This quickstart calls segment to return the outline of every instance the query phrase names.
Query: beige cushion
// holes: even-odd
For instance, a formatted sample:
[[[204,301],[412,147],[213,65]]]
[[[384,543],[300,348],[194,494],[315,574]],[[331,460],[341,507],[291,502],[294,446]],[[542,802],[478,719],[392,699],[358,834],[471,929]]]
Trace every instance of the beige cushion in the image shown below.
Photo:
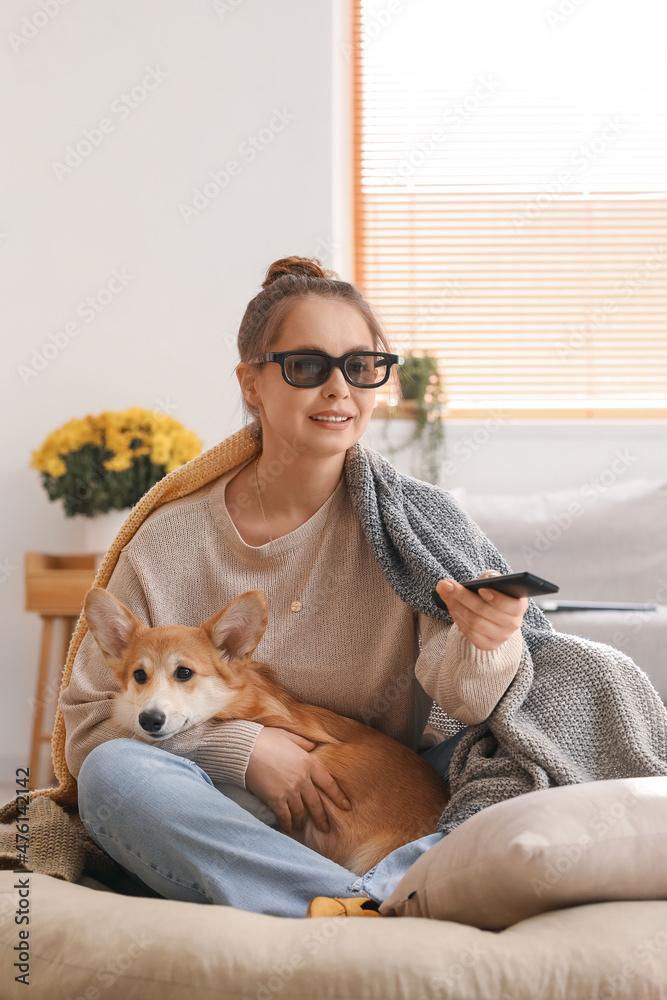
[[[609,780],[555,787],[521,795],[485,809],[470,818],[418,858],[380,907],[383,914],[448,920],[492,930],[504,928],[532,916],[561,907],[607,900],[667,899],[667,777],[642,777]]]
[[[568,908],[529,919],[498,933],[443,920],[336,918],[298,919],[261,915],[230,907],[119,895],[33,873],[30,880],[30,988],[14,981],[19,927],[13,922],[18,899],[14,873],[0,870],[0,996],[5,1000],[208,1000],[219,997],[241,1000],[356,1000],[366,997],[394,1000],[588,1000],[592,997],[657,998],[663,995],[667,946],[667,902],[618,902]]]

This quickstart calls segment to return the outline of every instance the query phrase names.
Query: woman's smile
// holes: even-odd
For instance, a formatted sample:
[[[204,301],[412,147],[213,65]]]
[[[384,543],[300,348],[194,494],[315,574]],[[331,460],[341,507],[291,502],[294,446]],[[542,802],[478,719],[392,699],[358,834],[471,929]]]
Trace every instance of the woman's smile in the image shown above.
[[[309,416],[309,419],[320,426],[326,429],[340,430],[349,426],[353,419],[353,415],[346,411],[338,410],[327,410]]]

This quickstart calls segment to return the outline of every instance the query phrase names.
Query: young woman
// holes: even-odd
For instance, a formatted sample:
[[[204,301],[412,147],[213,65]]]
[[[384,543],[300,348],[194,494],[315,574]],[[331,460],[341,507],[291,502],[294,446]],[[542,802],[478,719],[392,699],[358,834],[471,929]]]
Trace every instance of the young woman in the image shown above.
[[[267,596],[270,622],[256,652],[300,698],[374,726],[423,755],[446,779],[452,752],[462,732],[435,745],[425,728],[433,700],[466,726],[486,719],[514,677],[521,654],[521,622],[529,603],[484,588],[475,595],[455,581],[437,583],[455,625],[424,615],[403,602],[387,581],[354,514],[345,486],[345,460],[368,426],[378,385],[384,384],[397,360],[373,311],[353,285],[328,277],[314,260],[289,257],[270,266],[261,292],[249,303],[239,329],[237,376],[259,449],[252,458],[207,485],[152,512],[123,549],[107,588],[147,624],[199,624],[244,590],[261,589]],[[123,737],[110,720],[113,689],[99,649],[88,632],[77,654],[70,683],[59,699],[65,717],[67,765],[78,782],[79,815],[93,840],[140,880],[166,898],[216,903],[274,915],[303,916],[315,896],[340,898],[351,915],[368,896],[379,905],[417,857],[444,836],[436,832],[399,848],[360,878],[284,834],[302,824],[307,810],[321,829],[327,829],[327,801],[349,808],[342,789],[310,752],[316,744],[288,731],[246,720],[207,723],[152,745]],[[274,812],[277,829],[224,793],[225,783],[247,787]]]

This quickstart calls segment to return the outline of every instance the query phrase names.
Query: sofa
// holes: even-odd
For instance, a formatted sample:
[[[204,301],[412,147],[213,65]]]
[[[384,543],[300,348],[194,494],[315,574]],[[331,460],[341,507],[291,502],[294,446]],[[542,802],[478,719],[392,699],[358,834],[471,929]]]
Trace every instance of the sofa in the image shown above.
[[[85,871],[75,884],[37,873],[0,871],[0,997],[63,1000],[234,998],[240,1000],[364,998],[419,1000],[581,1000],[667,998],[667,777],[640,777],[551,788],[516,797],[482,810],[421,856],[382,905],[382,919],[332,917],[301,920],[163,899],[131,876],[105,884]],[[575,490],[529,496],[452,492],[516,570],[528,569],[558,584],[562,598],[667,602],[667,482],[639,480],[615,485],[589,501]],[[664,700],[667,690],[667,617],[618,611],[550,613],[554,628],[618,646],[646,671]],[[29,992],[20,980],[22,962],[29,966]],[[27,909],[30,924],[16,922]]]
[[[449,490],[501,552],[515,573],[526,569],[560,586],[553,599],[600,602],[622,602],[658,604],[658,610],[544,611],[556,631],[574,634],[613,646],[630,656],[648,675],[663,701],[667,703],[667,478],[634,478],[604,486],[600,483],[555,491],[518,495],[495,493],[471,493],[460,487]],[[536,603],[542,607],[550,599],[538,598]]]

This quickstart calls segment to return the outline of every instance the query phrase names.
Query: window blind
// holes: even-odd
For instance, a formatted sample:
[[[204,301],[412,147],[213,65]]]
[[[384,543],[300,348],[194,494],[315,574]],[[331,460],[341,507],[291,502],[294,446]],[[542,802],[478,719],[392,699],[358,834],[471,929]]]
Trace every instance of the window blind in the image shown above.
[[[483,416],[500,410],[507,417],[667,416],[667,68],[660,50],[660,8],[649,0],[638,0],[629,20],[625,6],[610,0],[603,7],[566,2],[540,9],[530,0],[510,0],[502,5],[476,0],[454,9],[435,0],[353,0],[353,72],[355,281],[378,312],[397,350],[430,351],[437,357],[446,397],[446,416]]]

